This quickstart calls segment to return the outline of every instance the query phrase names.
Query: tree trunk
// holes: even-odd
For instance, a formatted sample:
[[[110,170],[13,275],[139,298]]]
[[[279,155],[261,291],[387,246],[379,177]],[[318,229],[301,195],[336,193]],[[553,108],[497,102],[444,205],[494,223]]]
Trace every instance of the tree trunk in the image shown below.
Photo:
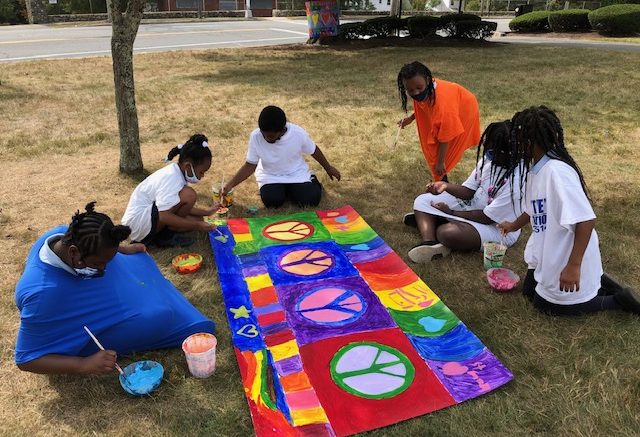
[[[107,0],[111,3],[112,23],[112,33],[111,46],[114,76],[115,98],[120,140],[120,156],[119,171],[126,174],[136,174],[142,172],[143,166],[140,149],[138,121],[135,97],[133,62],[133,46],[142,16],[142,12],[144,5],[144,0]]]

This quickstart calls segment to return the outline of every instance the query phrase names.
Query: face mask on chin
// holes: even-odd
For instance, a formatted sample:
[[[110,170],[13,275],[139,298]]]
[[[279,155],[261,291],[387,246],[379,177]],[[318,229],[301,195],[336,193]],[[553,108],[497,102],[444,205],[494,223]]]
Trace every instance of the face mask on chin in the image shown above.
[[[195,169],[191,163],[187,163],[191,168],[192,176],[188,175],[187,171],[185,169],[184,174],[185,179],[188,183],[195,184],[196,184],[200,182],[200,180],[196,175]]]
[[[83,279],[92,279],[102,277],[105,273],[105,269],[98,269],[90,267],[85,267],[83,268],[74,268],[74,270],[78,276]]]
[[[413,100],[420,102],[424,101],[427,97],[429,93],[429,92],[428,88],[424,88],[426,89],[424,90],[418,94],[414,95],[411,96]]]

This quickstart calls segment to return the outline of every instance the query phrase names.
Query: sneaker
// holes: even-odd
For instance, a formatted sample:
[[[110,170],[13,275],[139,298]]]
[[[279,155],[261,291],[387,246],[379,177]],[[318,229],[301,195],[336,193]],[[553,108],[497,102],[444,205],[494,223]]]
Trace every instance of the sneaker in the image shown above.
[[[409,258],[416,263],[426,263],[432,261],[436,257],[444,258],[444,257],[448,256],[451,250],[442,244],[434,241],[428,241],[420,244],[411,249],[408,253]]]
[[[413,213],[408,213],[404,215],[403,219],[403,223],[407,226],[414,227],[412,228],[417,228],[417,222],[415,217],[415,213],[411,212]]]
[[[640,296],[629,288],[623,288],[613,296],[614,300],[626,311],[637,314],[640,314]]]

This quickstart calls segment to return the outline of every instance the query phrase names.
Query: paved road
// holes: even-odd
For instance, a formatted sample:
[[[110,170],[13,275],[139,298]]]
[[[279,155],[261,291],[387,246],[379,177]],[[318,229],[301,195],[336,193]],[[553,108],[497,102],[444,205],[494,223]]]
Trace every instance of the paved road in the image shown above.
[[[134,53],[161,51],[204,48],[260,46],[303,42],[307,39],[306,20],[247,20],[141,24],[134,46]],[[0,26],[0,62],[110,55],[111,26],[107,25],[69,27],[53,27],[42,25],[24,25],[20,26]]]
[[[134,47],[136,53],[203,48],[260,46],[302,42],[307,39],[305,19],[258,19],[249,20],[185,22],[141,24]],[[32,25],[0,26],[0,63],[39,59],[51,59],[110,55],[111,26],[106,25],[58,26]],[[532,44],[549,44],[567,47],[587,47],[623,51],[640,52],[640,44],[599,42],[593,41],[512,36],[502,37],[497,36],[492,40],[507,43]],[[498,32],[507,32],[509,19],[494,19],[498,24]]]

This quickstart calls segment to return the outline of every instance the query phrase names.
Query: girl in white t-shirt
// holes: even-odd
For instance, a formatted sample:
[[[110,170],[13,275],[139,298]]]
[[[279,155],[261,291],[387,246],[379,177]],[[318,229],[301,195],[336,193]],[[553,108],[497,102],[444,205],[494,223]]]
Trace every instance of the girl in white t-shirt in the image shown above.
[[[187,184],[197,184],[211,167],[212,159],[206,136],[196,133],[186,142],[173,148],[167,155],[167,161],[171,161],[174,157],[179,155],[179,162],[170,164],[153,173],[138,185],[132,194],[121,223],[131,228],[131,240],[163,247],[178,246],[184,247],[193,243],[193,239],[179,234],[196,230],[209,232],[216,227],[204,221],[204,217],[215,213],[220,205],[205,209],[195,207],[197,192]]]
[[[523,163],[522,176],[526,189],[523,201],[523,213],[517,220],[503,222],[498,226],[506,233],[518,231],[529,222],[532,227],[532,233],[526,247],[524,257],[529,269],[523,285],[523,292],[540,311],[554,315],[576,315],[606,310],[623,309],[640,314],[640,297],[630,289],[622,287],[603,272],[597,234],[594,227],[596,217],[589,201],[585,181],[579,168],[565,147],[562,128],[557,115],[546,106],[530,108],[515,114],[512,120],[512,139],[514,147]]]
[[[461,185],[441,181],[433,182],[427,185],[427,193],[416,197],[414,204],[414,212],[404,216],[404,224],[418,228],[422,242],[410,250],[407,256],[416,263],[427,262],[437,255],[446,256],[451,250],[462,251],[480,250],[484,241],[501,241],[501,235],[495,223],[516,219],[520,214],[520,178],[517,174],[518,166],[513,156],[509,138],[509,121],[490,124],[483,133],[477,153],[477,165],[467,180]],[[514,245],[520,233],[516,232],[504,239],[508,246]],[[516,185],[515,189],[511,189],[512,182]]]
[[[280,107],[268,106],[261,111],[258,121],[259,128],[254,130],[251,134],[245,163],[223,188],[222,193],[226,193],[255,173],[259,187],[261,199],[267,208],[278,208],[288,200],[299,206],[317,206],[321,198],[322,186],[315,176],[311,174],[304,157],[309,154],[323,167],[331,179],[341,180],[341,173],[328,162],[321,150],[311,139],[307,132],[299,126],[287,122],[286,115]]]

